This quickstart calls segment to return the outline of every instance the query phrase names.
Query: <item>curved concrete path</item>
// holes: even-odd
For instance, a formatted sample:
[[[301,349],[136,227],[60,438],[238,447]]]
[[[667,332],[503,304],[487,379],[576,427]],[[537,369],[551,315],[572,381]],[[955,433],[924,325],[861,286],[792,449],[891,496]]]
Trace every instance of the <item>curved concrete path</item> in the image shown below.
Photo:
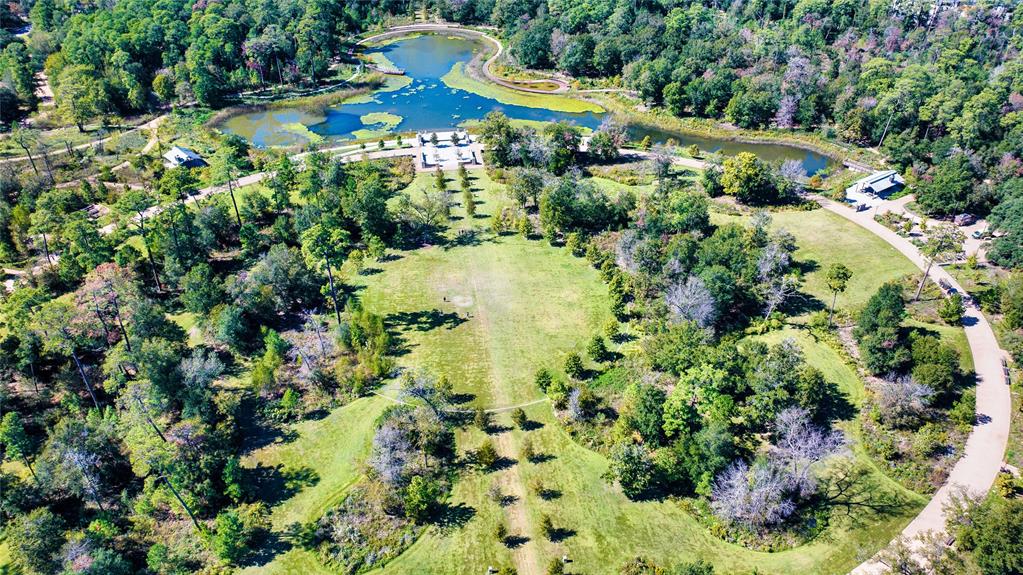
[[[929,532],[939,533],[945,531],[945,507],[956,493],[963,490],[975,495],[983,496],[988,492],[1001,468],[1010,430],[1011,412],[1010,389],[1003,370],[1003,361],[1007,356],[1000,348],[991,326],[980,311],[968,306],[964,319],[964,329],[974,362],[977,381],[976,390],[976,408],[977,420],[966,443],[963,454],[952,470],[946,481],[920,513],[902,530],[901,535],[912,542],[918,535]],[[842,204],[820,197],[814,197],[824,208],[853,222],[885,240],[922,270],[926,269],[927,263],[913,243],[872,219],[871,211],[855,212]],[[873,575],[889,572],[889,567],[879,561],[876,555],[851,571],[855,575]],[[944,280],[962,293],[967,293],[952,275],[939,266],[932,266],[931,279],[936,282]]]

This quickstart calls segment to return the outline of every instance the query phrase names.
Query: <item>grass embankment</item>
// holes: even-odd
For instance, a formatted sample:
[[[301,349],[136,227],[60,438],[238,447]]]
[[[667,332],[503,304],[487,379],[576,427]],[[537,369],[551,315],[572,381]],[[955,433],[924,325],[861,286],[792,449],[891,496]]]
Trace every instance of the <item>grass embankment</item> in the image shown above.
[[[593,102],[556,94],[542,94],[523,92],[504,87],[494,83],[480,80],[467,74],[465,62],[457,62],[448,73],[440,79],[450,88],[464,90],[485,97],[491,98],[503,104],[548,109],[561,112],[578,113],[592,112],[601,113],[605,111],[603,107]]]

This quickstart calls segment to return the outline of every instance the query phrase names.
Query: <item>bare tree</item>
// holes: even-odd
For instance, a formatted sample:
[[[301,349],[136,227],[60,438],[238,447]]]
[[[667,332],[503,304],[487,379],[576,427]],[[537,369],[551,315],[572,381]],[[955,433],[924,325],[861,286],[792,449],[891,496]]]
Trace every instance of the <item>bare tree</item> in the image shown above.
[[[702,279],[697,276],[691,275],[683,281],[680,279],[672,284],[668,289],[665,295],[665,299],[670,311],[676,320],[691,320],[701,327],[708,327],[712,325],[717,315],[716,301]]]
[[[750,467],[746,462],[738,460],[717,476],[713,486],[711,507],[719,518],[728,523],[757,531],[782,522],[795,511],[796,505],[788,494],[787,474],[775,466],[768,463],[757,463]]]
[[[785,275],[771,281],[763,286],[764,302],[765,307],[764,312],[764,317],[767,318],[773,313],[787,300],[799,293],[800,281],[795,275]]]
[[[636,231],[630,229],[622,233],[616,246],[616,262],[619,267],[631,273],[635,273],[638,268],[638,263],[636,262],[635,253],[640,244],[640,238]]]
[[[369,464],[379,475],[382,480],[391,484],[397,484],[404,480],[406,468],[409,464],[413,454],[413,446],[405,431],[396,425],[391,420],[383,424],[374,434],[372,455],[369,460]]]
[[[910,377],[901,376],[890,380],[883,381],[873,387],[874,396],[878,407],[882,423],[891,427],[902,428],[911,427],[917,425],[925,415],[935,394],[934,390],[928,386],[914,382]]]
[[[817,489],[817,479],[813,471],[817,464],[847,451],[847,443],[844,435],[841,431],[825,429],[812,423],[808,410],[798,407],[791,407],[784,410],[776,417],[775,426],[776,438],[770,452],[771,459],[787,472],[789,489],[803,499],[815,493]]]

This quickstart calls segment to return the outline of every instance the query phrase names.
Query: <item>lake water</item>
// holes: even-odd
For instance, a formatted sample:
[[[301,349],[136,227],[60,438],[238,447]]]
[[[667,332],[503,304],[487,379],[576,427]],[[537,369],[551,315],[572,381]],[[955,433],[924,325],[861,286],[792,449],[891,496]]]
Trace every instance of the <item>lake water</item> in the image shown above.
[[[302,144],[309,140],[307,130],[329,142],[354,139],[360,130],[384,129],[389,126],[364,124],[361,117],[373,113],[387,113],[400,117],[401,121],[391,130],[403,132],[445,129],[465,121],[481,119],[490,111],[499,110],[512,119],[543,121],[565,120],[589,128],[597,128],[604,117],[602,113],[571,113],[539,108],[503,104],[493,99],[446,86],[441,79],[457,62],[469,62],[481,46],[471,40],[434,35],[424,35],[392,43],[370,51],[381,53],[398,67],[404,69],[411,83],[395,91],[374,93],[372,101],[344,104],[327,108],[320,116],[297,109],[279,109],[240,115],[230,119],[221,128],[242,135],[259,147]],[[663,142],[672,137],[683,146],[694,144],[707,153],[719,151],[729,155],[749,150],[768,161],[800,160],[810,176],[829,165],[830,160],[820,154],[778,144],[746,144],[636,127],[632,131],[637,139],[649,134],[654,142]]]

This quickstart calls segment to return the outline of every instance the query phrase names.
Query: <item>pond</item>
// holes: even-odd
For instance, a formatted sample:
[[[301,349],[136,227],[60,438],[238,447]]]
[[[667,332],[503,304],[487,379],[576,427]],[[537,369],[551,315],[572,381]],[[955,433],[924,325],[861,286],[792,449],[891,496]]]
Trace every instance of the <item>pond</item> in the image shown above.
[[[591,112],[575,113],[501,103],[494,99],[447,86],[442,79],[459,63],[468,63],[482,46],[468,39],[429,34],[400,40],[368,51],[368,55],[379,63],[385,61],[405,70],[407,79],[392,78],[392,82],[407,84],[390,91],[379,91],[366,98],[326,108],[322,113],[312,113],[299,108],[284,108],[238,115],[228,120],[221,126],[225,131],[241,135],[260,147],[303,144],[313,139],[331,143],[397,131],[406,132],[444,129],[471,120],[481,119],[491,111],[499,110],[512,119],[536,121],[570,121],[577,125],[593,129],[599,126],[605,114]],[[630,131],[637,139],[649,134],[656,143],[673,138],[683,146],[695,144],[703,151],[730,154],[749,150],[768,161],[800,160],[809,176],[831,164],[828,158],[816,153],[778,144],[747,144],[635,127]]]

